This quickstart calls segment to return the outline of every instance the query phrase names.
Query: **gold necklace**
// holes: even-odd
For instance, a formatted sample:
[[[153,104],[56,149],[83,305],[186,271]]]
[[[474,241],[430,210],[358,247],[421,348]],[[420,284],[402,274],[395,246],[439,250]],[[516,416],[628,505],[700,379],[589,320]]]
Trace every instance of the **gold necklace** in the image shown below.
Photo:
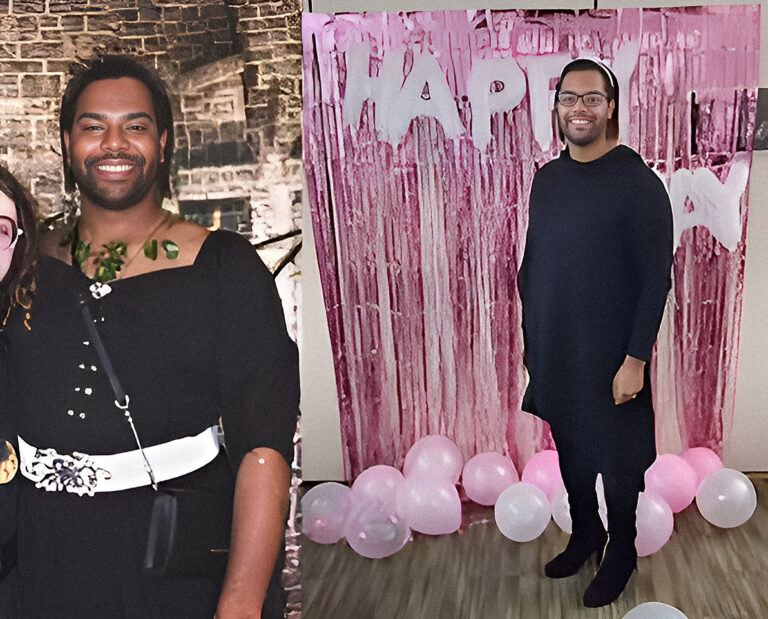
[[[161,218],[157,225],[152,229],[131,257],[122,264],[120,269],[116,275],[116,279],[121,279],[128,268],[133,261],[145,248],[152,238],[171,217],[171,213],[163,209],[162,212]]]
[[[142,249],[147,257],[152,260],[157,259],[157,241],[151,239],[163,225],[167,223],[172,214],[163,209],[163,213],[158,223],[154,226],[136,252],[126,262],[125,257],[127,245],[124,241],[111,241],[103,245],[103,250],[97,253],[92,253],[90,243],[84,243],[79,237],[78,230],[79,226],[77,221],[71,234],[63,243],[71,243],[71,253],[73,262],[78,264],[83,272],[87,275],[88,268],[90,261],[94,266],[94,273],[89,278],[102,284],[120,278],[123,270],[133,261]],[[177,244],[167,238],[162,244],[166,257],[174,260],[178,255],[180,250]]]

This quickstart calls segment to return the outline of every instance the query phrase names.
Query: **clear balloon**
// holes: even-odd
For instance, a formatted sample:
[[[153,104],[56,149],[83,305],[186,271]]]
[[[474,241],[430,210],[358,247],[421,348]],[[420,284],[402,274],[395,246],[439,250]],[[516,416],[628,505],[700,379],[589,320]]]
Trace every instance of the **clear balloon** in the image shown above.
[[[499,452],[484,452],[476,455],[468,460],[464,466],[462,473],[462,486],[468,498],[481,505],[494,505],[499,495],[503,490],[519,480],[518,474],[511,460]]]
[[[518,542],[526,542],[537,538],[546,528],[551,516],[551,510],[549,500],[542,490],[531,484],[524,482],[519,482],[505,489],[499,496],[495,505],[495,520],[499,529],[504,536]]]
[[[543,450],[533,455],[526,464],[521,477],[522,481],[531,484],[535,486],[544,492],[550,502],[559,488],[564,487],[559,467],[559,461],[557,452],[553,450]]]
[[[636,606],[624,615],[623,619],[687,619],[686,615],[676,608],[660,602],[648,602]]]
[[[404,519],[391,506],[387,506],[381,501],[374,499],[370,500],[352,493],[352,504],[343,528],[344,536],[352,549],[362,556],[375,559],[387,557],[399,551],[409,540],[411,532]]]
[[[674,513],[678,513],[690,505],[696,493],[697,483],[696,473],[690,465],[681,457],[673,454],[661,454],[645,473],[645,491],[659,496],[667,503]]]
[[[723,463],[719,456],[709,448],[701,447],[695,447],[684,450],[680,455],[693,469],[697,477],[697,490],[699,484],[710,474],[717,470],[724,468]]]
[[[732,469],[724,468],[710,474],[700,485],[696,495],[697,507],[704,518],[713,525],[723,528],[731,528],[739,526],[749,520],[756,508],[757,500],[755,489],[751,481],[742,473]]]
[[[641,492],[639,496],[636,517],[637,534],[635,541],[635,545],[638,555],[642,557],[651,555],[663,547],[669,540],[673,532],[674,524],[674,516],[670,507],[662,498],[647,492]]]
[[[560,529],[569,534],[572,532],[572,520],[570,515],[570,511],[567,491],[564,487],[557,490],[551,503],[552,515],[553,519]]]
[[[401,472],[396,468],[385,465],[375,465],[363,471],[357,478],[351,488],[354,501],[361,503],[365,500],[380,500],[385,507],[389,506],[393,510],[395,509],[396,499],[398,489],[405,481]]]
[[[460,527],[462,514],[460,498],[455,486],[452,482],[444,478],[431,478],[424,475],[418,475],[411,477],[407,477],[397,493],[397,512],[403,515],[408,526],[415,531],[426,534],[437,535],[453,533]]]
[[[302,530],[310,539],[318,543],[325,544],[335,543],[344,536],[343,528],[350,506],[350,487],[334,482],[327,482],[318,485],[308,491],[301,500],[302,518]]]
[[[460,451],[453,441],[443,435],[430,435],[420,439],[411,447],[406,455],[403,468],[403,473],[406,478],[416,475],[427,475],[434,478],[439,477],[449,480],[453,484],[457,483],[463,467],[463,457]]]

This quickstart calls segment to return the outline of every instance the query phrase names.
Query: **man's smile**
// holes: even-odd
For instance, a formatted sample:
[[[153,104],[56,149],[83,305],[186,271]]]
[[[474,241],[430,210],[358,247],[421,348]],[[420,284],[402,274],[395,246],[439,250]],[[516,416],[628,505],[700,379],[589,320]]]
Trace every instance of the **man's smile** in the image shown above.
[[[108,181],[121,181],[126,180],[133,175],[134,171],[143,169],[145,161],[142,157],[136,157],[124,154],[119,156],[93,158],[86,160],[85,165],[86,170],[98,177]]]
[[[109,172],[124,172],[130,170],[136,166],[133,164],[125,164],[121,165],[109,164],[102,164],[96,166],[97,169],[102,171]]]
[[[593,120],[589,118],[579,117],[572,117],[567,120],[571,124],[579,126],[583,126],[589,124],[593,122]]]

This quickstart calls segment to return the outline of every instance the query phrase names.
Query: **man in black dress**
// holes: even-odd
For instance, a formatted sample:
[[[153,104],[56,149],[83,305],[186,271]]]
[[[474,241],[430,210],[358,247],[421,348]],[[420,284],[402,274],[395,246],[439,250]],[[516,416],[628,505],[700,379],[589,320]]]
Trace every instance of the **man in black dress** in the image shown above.
[[[170,196],[170,167],[174,144],[171,104],[159,77],[126,56],[105,56],[86,65],[71,78],[63,97],[60,117],[65,179],[69,190],[80,189],[81,213],[65,241],[53,234],[40,265],[38,290],[27,326],[19,321],[9,325],[13,400],[18,421],[22,479],[19,533],[20,596],[23,616],[54,616],[231,617],[283,617],[278,569],[274,569],[282,547],[290,479],[290,464],[298,407],[298,366],[295,346],[286,333],[282,310],[272,278],[247,241],[232,232],[208,230],[162,210],[163,196]],[[228,569],[193,578],[162,578],[142,570],[154,493],[144,460],[151,460],[154,476],[194,488],[234,488],[234,515]],[[147,458],[115,404],[106,363],[96,355],[79,304],[90,305],[116,374],[131,397],[131,412]],[[220,418],[227,432],[227,455],[220,448],[217,427]],[[86,461],[94,474],[81,474]]]
[[[638,493],[643,490],[644,471],[655,459],[654,420],[648,366],[669,291],[672,254],[672,215],[667,193],[661,181],[636,152],[618,143],[618,86],[614,74],[600,62],[579,58],[565,67],[557,84],[555,106],[561,136],[567,149],[537,172],[531,190],[527,243],[517,282],[523,306],[524,356],[530,379],[521,408],[548,421],[557,447],[572,518],[572,535],[565,550],[546,565],[545,573],[554,579],[574,575],[593,553],[605,552],[599,571],[583,596],[584,605],[594,607],[611,603],[621,594],[637,564],[635,522]],[[608,511],[608,535],[603,528],[598,513],[595,480],[602,473]]]

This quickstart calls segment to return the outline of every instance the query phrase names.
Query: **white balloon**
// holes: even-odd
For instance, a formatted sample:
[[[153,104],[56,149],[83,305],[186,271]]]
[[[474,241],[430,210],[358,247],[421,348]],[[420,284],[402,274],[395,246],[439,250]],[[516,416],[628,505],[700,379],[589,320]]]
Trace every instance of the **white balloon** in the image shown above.
[[[504,536],[518,542],[526,542],[537,538],[546,528],[551,516],[551,509],[546,494],[538,488],[526,482],[519,482],[509,487],[500,494],[495,505],[495,520],[499,529]]]
[[[731,528],[739,526],[747,521],[755,511],[757,503],[756,491],[751,481],[742,473],[732,469],[725,468],[716,471],[707,476],[698,488],[696,495],[696,504],[703,517],[713,525],[723,528]]]
[[[602,474],[598,474],[596,481],[596,491],[598,503],[598,513],[604,528],[607,532],[608,527],[607,512],[607,506],[605,498],[604,486],[602,476]]]
[[[561,488],[555,492],[552,502],[552,517],[553,519],[560,529],[569,534],[572,532],[572,522],[571,518],[567,491],[563,488]]]
[[[687,616],[677,609],[661,602],[647,602],[637,606],[624,615],[623,619],[687,619]]]
[[[318,543],[324,544],[335,543],[343,537],[343,527],[350,505],[350,487],[334,482],[327,482],[318,485],[308,491],[301,500],[302,518],[302,530],[309,538]]]

